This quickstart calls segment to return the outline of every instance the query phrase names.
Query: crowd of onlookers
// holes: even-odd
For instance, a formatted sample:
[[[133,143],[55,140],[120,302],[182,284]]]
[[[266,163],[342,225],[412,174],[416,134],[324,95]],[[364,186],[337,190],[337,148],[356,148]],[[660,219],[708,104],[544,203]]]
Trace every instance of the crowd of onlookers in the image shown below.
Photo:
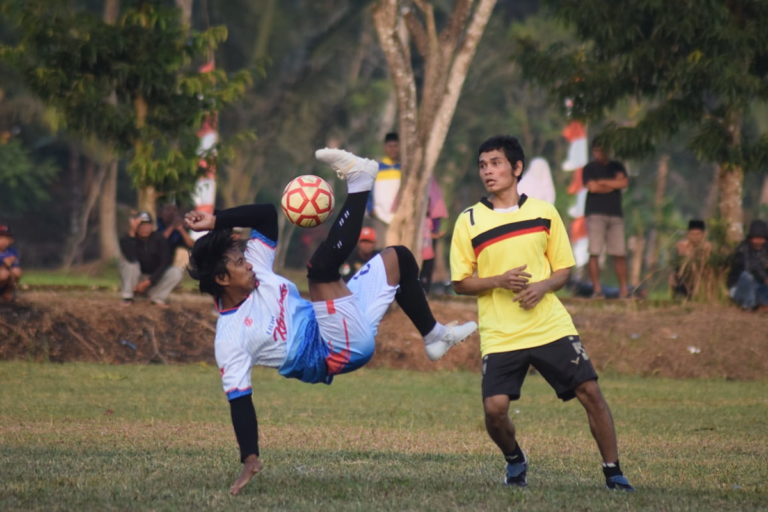
[[[181,213],[174,204],[160,206],[156,224],[149,212],[136,212],[130,216],[126,233],[120,240],[121,255],[119,265],[121,281],[120,294],[123,304],[131,305],[137,295],[147,297],[150,302],[160,307],[166,307],[169,295],[183,279],[188,259],[188,250],[195,243],[184,225]],[[610,159],[606,149],[593,141],[592,160],[584,167],[582,178],[587,191],[585,212],[589,243],[589,275],[588,296],[629,298],[631,291],[627,283],[626,248],[622,207],[622,193],[628,186],[627,172],[620,162]],[[386,156],[380,161],[380,168],[369,203],[366,225],[362,231],[357,248],[340,270],[342,275],[347,280],[385,244],[387,228],[397,206],[396,200],[401,178],[399,140],[396,133],[388,133],[384,140]],[[730,253],[725,281],[730,298],[744,310],[768,309],[768,224],[760,219],[751,221],[745,239]],[[671,269],[669,283],[673,297],[688,299],[700,297],[702,285],[719,278],[713,270],[713,244],[707,237],[707,228],[704,220],[690,220],[685,237],[675,244],[670,261]],[[430,291],[435,260],[437,241],[446,234],[447,209],[437,182],[430,184],[421,253],[423,262],[420,278],[426,292]],[[15,246],[13,233],[8,226],[0,224],[0,301],[14,301],[22,274],[19,252]],[[611,257],[619,286],[613,295],[601,286],[599,262],[603,254]]]

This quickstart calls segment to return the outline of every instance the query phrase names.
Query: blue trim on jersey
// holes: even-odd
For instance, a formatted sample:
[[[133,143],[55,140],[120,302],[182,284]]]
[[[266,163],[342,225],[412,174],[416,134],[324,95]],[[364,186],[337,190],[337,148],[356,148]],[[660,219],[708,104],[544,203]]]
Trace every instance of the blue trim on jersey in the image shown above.
[[[326,359],[330,354],[327,344],[322,340],[314,310],[309,302],[302,305],[306,310],[295,316],[300,322],[295,326],[296,332],[289,344],[285,361],[278,371],[283,376],[287,378],[295,378],[307,383],[323,383],[328,384],[332,383],[333,376],[328,374]]]
[[[230,401],[241,397],[246,396],[252,395],[252,388],[248,388],[244,389],[236,389],[230,390],[226,392],[227,398]]]
[[[276,248],[277,244],[276,242],[270,239],[255,229],[251,229],[251,239],[256,239],[262,242],[266,245],[274,249]]]

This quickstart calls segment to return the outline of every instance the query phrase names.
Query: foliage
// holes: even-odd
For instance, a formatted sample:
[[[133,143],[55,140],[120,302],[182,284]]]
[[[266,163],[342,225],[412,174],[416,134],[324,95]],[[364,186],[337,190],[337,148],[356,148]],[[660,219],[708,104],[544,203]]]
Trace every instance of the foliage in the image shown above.
[[[139,2],[124,9],[116,25],[109,24],[84,9],[71,9],[68,4],[47,0],[6,1],[1,10],[12,19],[18,32],[18,43],[0,48],[0,56],[20,72],[27,86],[58,111],[59,128],[92,141],[129,158],[129,170],[136,186],[152,185],[163,190],[189,189],[197,173],[197,131],[203,118],[219,110],[242,95],[250,82],[250,75],[243,70],[228,77],[223,71],[199,72],[194,68],[228,36],[225,27],[214,27],[202,32],[190,32],[182,25],[178,11],[162,2]]]
[[[768,99],[768,34],[764,29],[768,21],[768,4],[759,0],[729,0],[661,2],[654,0],[633,0],[617,4],[605,0],[561,1],[548,0],[548,4],[555,16],[571,26],[582,43],[576,46],[554,45],[543,46],[533,37],[519,38],[518,57],[528,74],[551,88],[558,98],[572,98],[574,116],[592,120],[601,119],[625,97],[646,99],[650,108],[631,127],[609,122],[600,137],[626,158],[651,152],[657,144],[686,126],[693,128],[687,144],[701,158],[715,162],[734,164],[752,170],[764,168],[768,162],[768,133],[742,131],[742,120],[755,100]]]
[[[4,211],[13,210],[22,212],[35,209],[35,207],[49,198],[48,186],[58,170],[50,161],[37,161],[23,146],[19,140],[12,140],[4,144],[0,144],[0,203]]]
[[[236,499],[226,493],[240,466],[226,402],[221,392],[216,368],[209,365],[147,365],[39,364],[0,362],[0,476],[3,482],[0,505],[5,510],[74,509],[200,509],[318,510],[318,503],[335,510],[564,510],[757,510],[764,508],[767,447],[764,419],[766,382],[736,382],[603,376],[600,384],[613,409],[622,453],[622,465],[639,491],[629,496],[604,490],[598,456],[582,409],[575,400],[563,405],[540,376],[530,376],[511,414],[531,461],[529,489],[516,493],[500,484],[504,461],[485,433],[478,396],[478,375],[467,372],[415,372],[365,369],[339,378],[330,386],[312,386],[280,377],[273,369],[255,369],[253,375],[265,470]]]

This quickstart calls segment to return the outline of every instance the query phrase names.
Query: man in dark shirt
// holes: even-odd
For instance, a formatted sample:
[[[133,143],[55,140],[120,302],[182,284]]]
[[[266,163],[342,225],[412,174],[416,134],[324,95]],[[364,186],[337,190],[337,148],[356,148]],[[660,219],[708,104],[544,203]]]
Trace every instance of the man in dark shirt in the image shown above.
[[[730,296],[743,310],[768,309],[768,224],[761,220],[757,219],[752,221],[746,239],[737,246],[731,258],[731,264],[727,280]]]
[[[593,140],[592,147],[593,160],[583,168],[583,182],[588,191],[586,201],[585,212],[588,232],[589,248],[589,272],[593,287],[593,297],[603,297],[600,279],[599,257],[603,251],[613,258],[615,271],[619,282],[619,297],[624,298],[628,297],[626,251],[622,205],[622,190],[628,187],[628,178],[625,168],[620,162],[609,159],[606,149]]]
[[[181,280],[183,275],[181,268],[171,266],[171,254],[168,243],[161,233],[154,230],[151,214],[144,212],[140,212],[129,219],[129,228],[127,236],[120,239],[120,245],[122,256],[119,266],[122,284],[121,289],[121,296],[124,304],[128,305],[132,303],[135,294],[146,294],[155,305],[166,306],[168,296]]]

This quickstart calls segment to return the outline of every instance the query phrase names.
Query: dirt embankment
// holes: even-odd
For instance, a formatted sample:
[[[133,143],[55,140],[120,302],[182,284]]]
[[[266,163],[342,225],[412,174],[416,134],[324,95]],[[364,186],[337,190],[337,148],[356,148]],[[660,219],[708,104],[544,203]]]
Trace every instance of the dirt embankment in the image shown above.
[[[212,344],[215,322],[211,300],[197,295],[178,295],[169,309],[160,309],[143,302],[127,307],[122,306],[113,294],[103,292],[31,291],[23,294],[15,305],[0,305],[0,360],[19,359],[57,362],[94,361],[114,364],[141,363],[214,362]],[[702,377],[744,380],[763,379],[768,375],[768,314],[745,313],[733,307],[695,304],[652,307],[642,302],[571,300],[566,302],[589,354],[598,369],[636,375],[656,375],[668,377]],[[377,352],[370,365],[419,370],[452,369],[479,370],[479,340],[476,334],[435,364],[425,357],[421,339],[404,314],[394,307],[384,318],[377,339]],[[473,300],[432,300],[432,306],[438,320],[444,321],[476,319],[476,308]]]

